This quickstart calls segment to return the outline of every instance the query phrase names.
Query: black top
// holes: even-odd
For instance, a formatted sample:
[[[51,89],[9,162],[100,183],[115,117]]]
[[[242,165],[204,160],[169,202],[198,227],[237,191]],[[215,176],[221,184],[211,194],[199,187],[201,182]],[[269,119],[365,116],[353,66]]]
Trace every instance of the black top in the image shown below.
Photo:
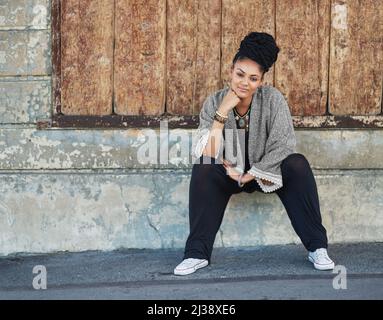
[[[249,132],[247,131],[245,135],[245,149],[246,147],[245,156],[245,168],[244,172],[248,172],[246,171],[250,170],[249,155],[248,141],[249,139]]]
[[[246,172],[250,169],[249,154],[248,149],[249,131],[245,131],[245,165],[244,172]],[[240,129],[239,124],[239,120],[236,120],[236,123],[237,129]],[[249,120],[250,118],[251,108],[248,115],[249,116]],[[225,151],[224,149],[223,153],[224,159],[225,157]],[[225,138],[225,134],[223,129],[223,135]]]
[[[249,131],[245,131],[245,167],[244,172],[246,172],[250,169],[249,156],[248,139],[249,141]],[[241,129],[239,127],[238,121],[236,121],[237,125],[237,129]],[[250,108],[249,115],[248,113],[250,119],[250,114],[251,110]]]

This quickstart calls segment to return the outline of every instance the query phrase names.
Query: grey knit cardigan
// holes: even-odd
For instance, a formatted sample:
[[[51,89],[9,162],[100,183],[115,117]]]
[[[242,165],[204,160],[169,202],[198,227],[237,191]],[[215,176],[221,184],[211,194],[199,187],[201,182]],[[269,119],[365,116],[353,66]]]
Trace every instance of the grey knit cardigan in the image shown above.
[[[249,152],[249,160],[251,167],[248,173],[254,176],[262,191],[267,193],[275,191],[283,186],[281,171],[280,167],[282,160],[291,154],[296,152],[296,139],[289,107],[282,93],[277,89],[269,85],[264,85],[257,88],[252,98],[249,128],[249,140],[248,144]],[[208,141],[209,134],[214,120],[214,115],[228,91],[230,87],[226,86],[224,88],[216,91],[207,97],[204,102],[199,115],[199,128],[193,133],[192,152],[193,163],[202,156],[203,151]],[[239,173],[244,173],[245,163],[244,155],[245,135],[244,129],[237,129],[233,111],[232,109],[228,115],[228,119],[224,126],[224,137],[222,136],[221,144],[215,157],[218,161],[222,161],[223,157],[223,150],[225,150],[225,159],[234,164]],[[274,184],[268,185],[262,183],[261,179],[269,181]]]

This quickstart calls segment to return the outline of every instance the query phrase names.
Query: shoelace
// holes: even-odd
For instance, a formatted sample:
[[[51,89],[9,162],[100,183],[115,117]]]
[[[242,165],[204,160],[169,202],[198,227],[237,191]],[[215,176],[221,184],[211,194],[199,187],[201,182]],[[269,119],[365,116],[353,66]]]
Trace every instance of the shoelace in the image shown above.
[[[330,259],[327,254],[327,251],[324,249],[317,249],[316,251],[317,259],[319,260],[323,259],[324,260],[330,261]]]
[[[188,267],[196,264],[200,262],[194,261],[196,260],[192,258],[188,258],[184,260],[181,265],[184,267]]]

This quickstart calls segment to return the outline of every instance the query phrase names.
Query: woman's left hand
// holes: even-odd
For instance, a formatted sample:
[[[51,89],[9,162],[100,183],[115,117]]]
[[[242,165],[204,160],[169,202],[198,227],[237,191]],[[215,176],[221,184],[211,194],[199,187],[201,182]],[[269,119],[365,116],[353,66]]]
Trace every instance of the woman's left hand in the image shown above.
[[[223,160],[223,164],[227,172],[227,173],[233,180],[238,181],[240,174],[230,162],[224,159]],[[241,182],[246,184],[247,183],[254,179],[255,178],[251,175],[247,173],[245,174],[244,174],[241,180]],[[268,186],[274,185],[273,184],[273,183],[269,181],[262,179],[261,178],[262,183]]]
[[[227,173],[233,180],[238,181],[238,179],[241,173],[238,172],[232,164],[228,161],[224,159],[223,161],[223,165],[225,168]]]

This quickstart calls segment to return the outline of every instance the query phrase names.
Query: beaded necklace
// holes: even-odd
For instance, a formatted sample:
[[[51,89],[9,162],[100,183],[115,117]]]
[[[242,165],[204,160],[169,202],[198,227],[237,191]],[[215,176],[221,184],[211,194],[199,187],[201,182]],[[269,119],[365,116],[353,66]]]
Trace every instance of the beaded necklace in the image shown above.
[[[245,127],[246,133],[249,129],[249,112],[250,114],[251,105],[250,105],[246,113],[242,116],[237,112],[236,107],[233,109],[235,114],[235,118],[238,123],[239,127],[239,128],[244,129]]]

